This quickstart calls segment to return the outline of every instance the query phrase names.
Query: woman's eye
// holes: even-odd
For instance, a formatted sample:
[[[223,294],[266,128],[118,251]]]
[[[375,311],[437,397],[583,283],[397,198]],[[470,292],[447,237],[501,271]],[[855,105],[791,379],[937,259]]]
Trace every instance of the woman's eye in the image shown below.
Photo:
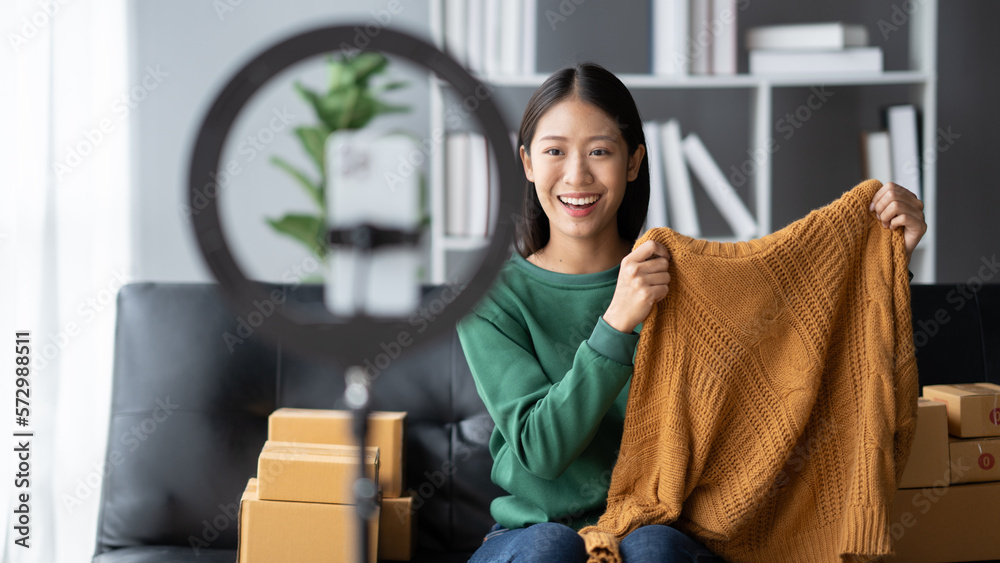
[[[605,149],[595,149],[590,153],[597,156],[603,156],[611,153]]]
[[[543,151],[544,154],[547,154],[556,156],[562,153],[561,152],[560,150],[555,148],[551,148]]]

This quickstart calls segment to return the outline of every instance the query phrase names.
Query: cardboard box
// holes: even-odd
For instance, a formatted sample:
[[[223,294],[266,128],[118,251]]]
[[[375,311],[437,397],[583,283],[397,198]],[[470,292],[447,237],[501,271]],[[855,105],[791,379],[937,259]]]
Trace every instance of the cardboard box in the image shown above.
[[[261,500],[272,500],[346,504],[356,504],[353,486],[358,478],[359,452],[355,446],[282,442],[268,440],[265,444],[258,459],[258,495]],[[365,474],[372,482],[377,482],[379,471],[379,449],[374,447],[366,447]]]
[[[899,485],[899,489],[919,488],[946,485],[950,482],[950,467],[947,406],[943,403],[924,398],[919,398],[916,428],[908,460]]]
[[[962,439],[952,438],[949,445],[952,468],[951,483],[967,483],[993,481],[1000,481],[1000,438],[990,438]],[[997,522],[998,543],[1000,541],[1000,522]]]
[[[973,384],[939,385],[923,386],[923,397],[947,403],[949,426],[949,434],[962,438],[1000,436],[1000,385],[989,383],[975,383]]]
[[[920,489],[899,490],[895,494],[890,519],[890,529],[896,555],[887,560],[903,563],[978,561],[1000,559],[1000,482],[993,482]]]
[[[281,408],[269,416],[268,440],[330,444],[355,444],[352,426],[353,415],[350,411]],[[380,461],[379,484],[385,497],[400,497],[403,491],[404,459],[403,435],[406,412],[372,412],[369,417],[369,427],[366,439],[366,445],[380,448]]]
[[[380,532],[378,546],[378,556],[380,560],[395,561],[408,561],[412,558],[415,546],[416,535],[416,516],[413,506],[414,499],[412,491],[409,495],[398,498],[391,498],[383,497],[380,515]]]
[[[241,499],[238,529],[239,542],[237,559],[239,563],[271,563],[285,561],[300,563],[352,562],[358,559],[358,523],[356,509],[351,505],[260,500],[257,494],[257,479],[251,479]],[[379,517],[370,520],[368,559],[369,563],[376,563]]]

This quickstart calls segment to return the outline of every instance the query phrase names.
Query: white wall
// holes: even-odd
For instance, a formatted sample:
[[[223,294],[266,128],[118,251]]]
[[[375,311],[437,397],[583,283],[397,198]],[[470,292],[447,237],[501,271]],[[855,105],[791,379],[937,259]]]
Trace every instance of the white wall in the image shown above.
[[[132,39],[130,68],[136,83],[149,73],[151,89],[129,109],[133,140],[133,259],[136,280],[171,281],[208,281],[212,279],[200,256],[185,211],[189,159],[202,116],[232,74],[261,50],[298,32],[325,25],[372,22],[390,15],[389,25],[428,39],[428,0],[397,0],[401,9],[395,15],[386,11],[388,0],[291,0],[283,2],[172,0],[168,2],[133,2],[130,16]],[[226,235],[245,274],[257,279],[281,280],[309,256],[304,247],[275,233],[264,222],[264,216],[277,218],[289,211],[312,211],[307,198],[291,179],[267,161],[274,154],[309,168],[292,131],[295,125],[316,122],[312,112],[291,88],[296,79],[318,90],[325,89],[326,75],[322,57],[293,66],[264,86],[243,110],[230,136],[221,162],[236,161],[240,171],[223,188],[219,206]],[[412,105],[413,111],[405,117],[377,117],[379,127],[401,126],[422,135],[427,128],[426,74],[400,62],[393,62],[394,74],[414,81],[411,87],[396,94],[395,99]],[[244,143],[248,134],[270,139],[268,131],[276,112],[292,122],[255,156]]]

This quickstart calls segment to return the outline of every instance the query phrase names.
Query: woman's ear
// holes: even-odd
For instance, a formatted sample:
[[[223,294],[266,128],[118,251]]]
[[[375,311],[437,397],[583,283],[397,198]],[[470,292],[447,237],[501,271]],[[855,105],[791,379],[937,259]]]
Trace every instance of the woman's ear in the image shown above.
[[[639,144],[636,149],[629,159],[627,175],[627,180],[630,182],[635,180],[638,174],[641,162],[645,154],[645,145]]]
[[[524,145],[519,146],[519,151],[525,175],[528,181],[534,182],[533,172],[531,162],[531,158]]]

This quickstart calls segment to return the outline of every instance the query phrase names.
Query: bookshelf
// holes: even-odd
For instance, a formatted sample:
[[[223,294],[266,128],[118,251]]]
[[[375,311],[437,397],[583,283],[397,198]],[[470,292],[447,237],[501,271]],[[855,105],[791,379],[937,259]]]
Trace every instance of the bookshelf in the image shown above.
[[[936,247],[936,158],[923,158],[934,153],[933,145],[937,132],[936,104],[937,0],[928,0],[909,16],[909,69],[876,73],[804,75],[751,75],[747,74],[666,76],[647,74],[618,74],[625,85],[634,90],[745,90],[749,95],[747,114],[749,126],[748,151],[763,155],[751,180],[749,207],[757,222],[760,236],[772,232],[772,175],[773,159],[782,157],[765,150],[774,135],[774,94],[777,89],[814,86],[819,82],[827,86],[861,86],[901,85],[906,88],[921,115],[920,142],[922,193],[928,230],[914,253],[911,263],[915,283],[933,283],[935,279]],[[485,248],[489,240],[481,237],[458,237],[447,235],[443,220],[433,220],[431,227],[431,281],[438,284],[446,281],[450,260],[462,260],[462,254]],[[445,156],[437,150],[431,163],[431,204],[433,217],[444,217],[445,203],[444,182]],[[547,78],[547,74],[496,74],[479,77],[497,88],[536,88]],[[444,0],[430,0],[431,36],[439,47],[445,45]],[[432,84],[432,127],[443,124],[444,85],[435,80]],[[732,237],[709,237],[715,240],[730,242],[738,240]]]

